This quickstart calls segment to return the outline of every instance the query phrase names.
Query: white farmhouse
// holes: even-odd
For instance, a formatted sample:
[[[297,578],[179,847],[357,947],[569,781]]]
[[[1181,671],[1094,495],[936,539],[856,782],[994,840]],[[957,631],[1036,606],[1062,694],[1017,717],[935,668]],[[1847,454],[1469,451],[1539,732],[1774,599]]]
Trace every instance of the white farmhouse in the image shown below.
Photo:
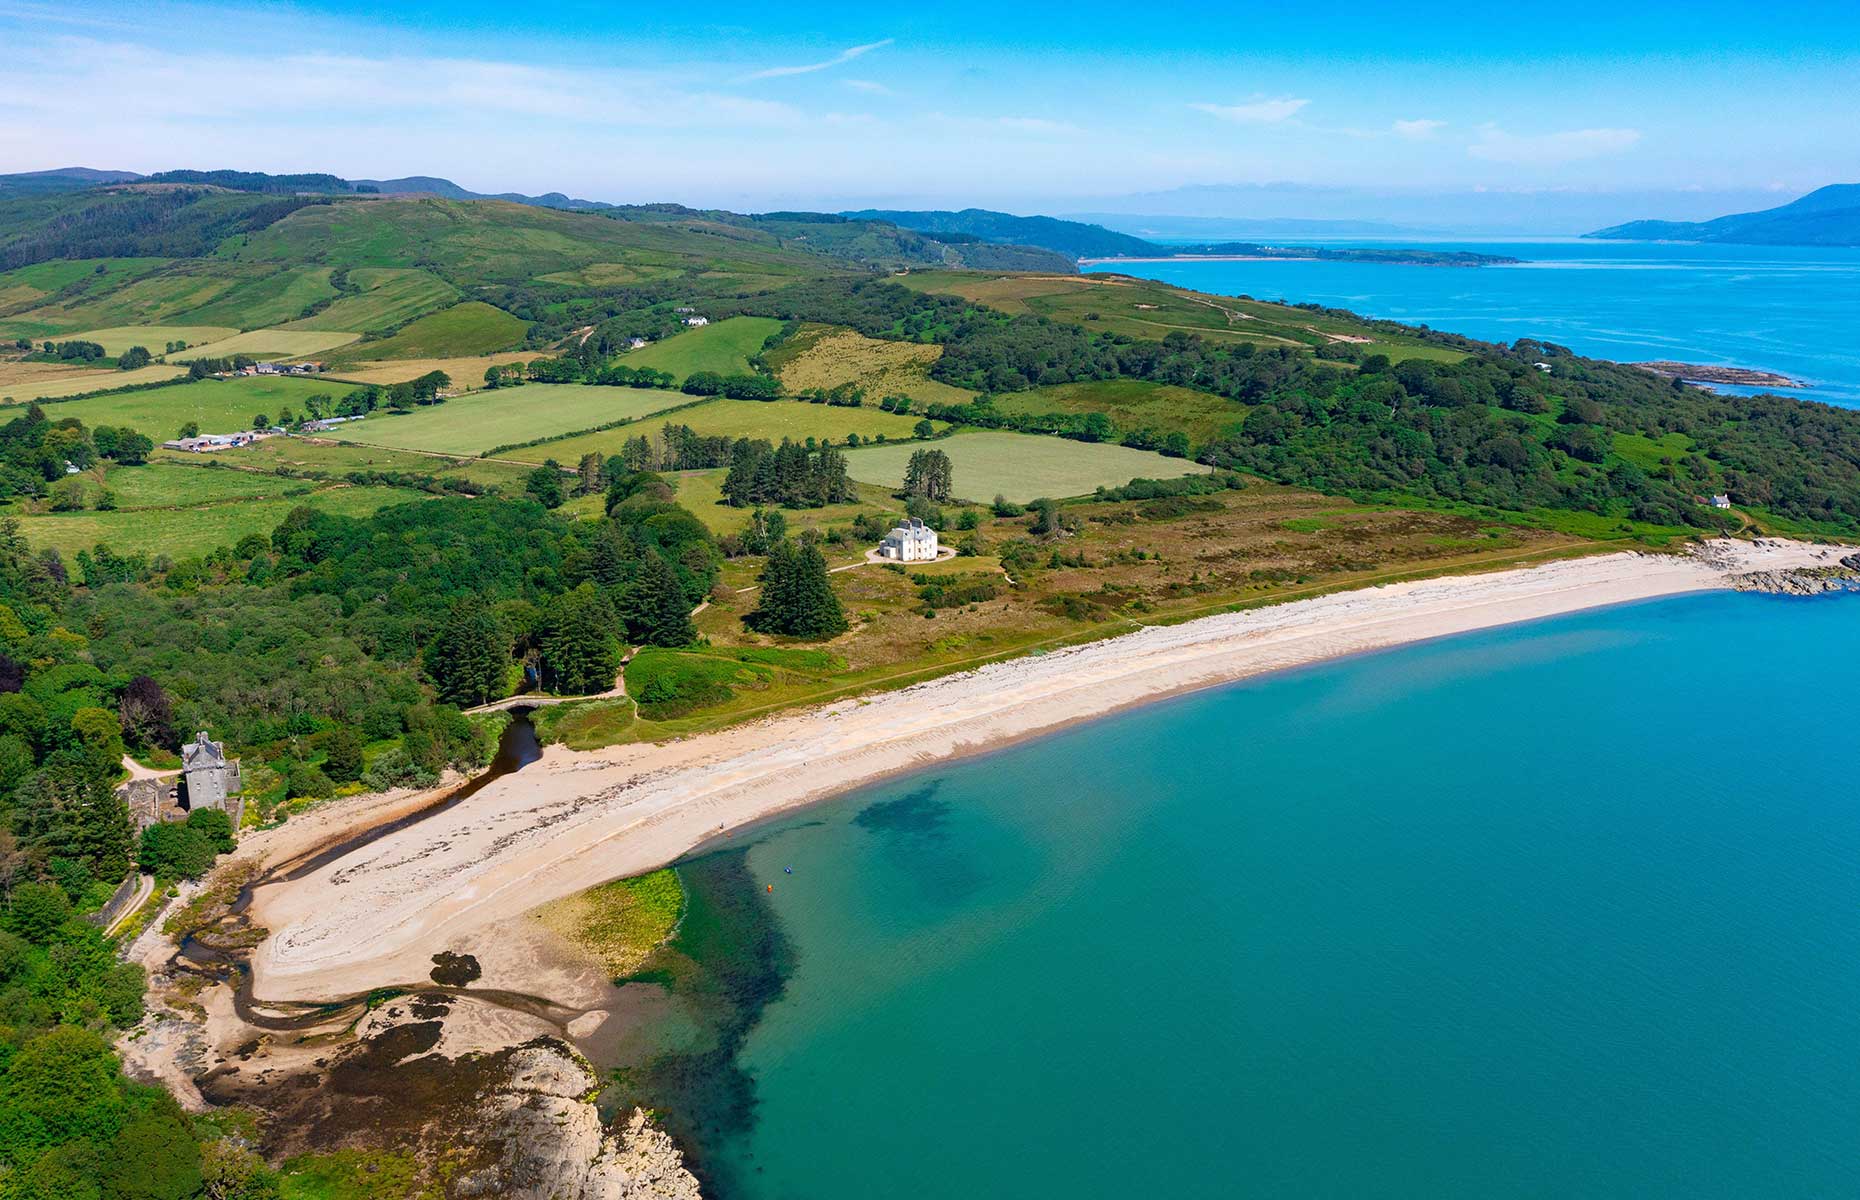
[[[904,562],[934,561],[938,555],[938,534],[920,519],[908,517],[882,539],[878,551],[879,557]]]
[[[684,318],[684,323],[688,327],[700,327],[709,325],[708,318],[701,316],[692,316]]]

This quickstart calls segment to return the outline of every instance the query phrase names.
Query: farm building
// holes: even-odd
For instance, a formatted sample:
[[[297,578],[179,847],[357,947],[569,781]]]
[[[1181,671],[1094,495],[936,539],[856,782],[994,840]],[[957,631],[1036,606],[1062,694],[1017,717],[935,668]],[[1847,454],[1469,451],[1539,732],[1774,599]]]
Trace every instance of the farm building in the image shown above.
[[[689,316],[684,319],[684,325],[691,327],[700,327],[709,325],[708,318],[701,316]]]
[[[243,431],[235,434],[211,434],[169,440],[162,443],[162,448],[171,450],[196,453],[209,452],[250,445],[271,435],[254,431]]]
[[[902,562],[934,561],[938,555],[938,535],[919,518],[911,517],[905,519],[882,539],[878,551],[879,557]]]

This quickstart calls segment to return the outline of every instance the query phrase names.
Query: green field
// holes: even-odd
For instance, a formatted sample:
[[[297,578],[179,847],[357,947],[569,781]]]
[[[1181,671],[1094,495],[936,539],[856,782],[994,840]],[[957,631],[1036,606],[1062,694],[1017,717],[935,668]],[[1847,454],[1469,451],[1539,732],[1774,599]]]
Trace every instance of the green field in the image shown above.
[[[325,330],[384,330],[453,303],[459,298],[458,289],[424,270],[385,268],[358,268],[348,273],[349,287],[360,290],[344,294],[322,311],[310,317],[290,322],[286,328]]]
[[[180,319],[203,324],[230,324],[242,329],[254,329],[274,325],[300,317],[310,305],[336,297],[337,293],[330,281],[332,267],[305,267],[281,270],[241,283],[208,304],[181,315]]]
[[[1010,313],[1034,314],[1108,333],[1161,342],[1169,333],[1187,332],[1213,341],[1271,346],[1317,347],[1337,337],[1370,337],[1365,351],[1384,353],[1394,360],[1411,357],[1457,362],[1464,354],[1403,336],[1377,333],[1360,321],[1283,305],[1196,293],[1146,279],[1107,273],[1063,276],[915,270],[897,281],[922,291],[961,296]]]
[[[1161,433],[1179,430],[1187,434],[1194,445],[1200,446],[1241,423],[1248,409],[1245,405],[1212,394],[1174,386],[1122,379],[1057,385],[994,397],[997,410],[1013,414],[1083,413],[1100,412],[1108,416],[1120,432],[1149,428]]]
[[[565,384],[530,384],[519,387],[471,392],[405,415],[377,412],[336,432],[342,440],[369,445],[452,454],[477,454],[502,445],[588,429],[618,421],[637,419],[688,402],[691,398],[674,391]],[[546,446],[522,455],[540,462],[553,448]]]
[[[334,348],[357,340],[360,333],[277,329],[257,329],[201,345],[195,345],[170,357],[173,361],[186,362],[196,358],[226,358],[242,355],[259,360],[294,360],[320,355]]]
[[[1100,486],[1120,486],[1137,477],[1168,478],[1209,471],[1207,467],[1185,460],[1114,445],[1087,443],[1060,438],[981,430],[938,440],[933,445],[951,458],[954,492],[960,497],[984,503],[999,494],[1019,503],[1046,496],[1055,499],[1089,494]],[[889,445],[848,451],[849,472],[855,480],[892,487],[900,486],[911,453],[926,446],[920,445]]]
[[[120,510],[159,509],[196,506],[234,499],[275,497],[294,492],[309,492],[315,485],[308,481],[212,466],[209,456],[185,455],[186,461],[153,461],[141,467],[110,467],[104,482]]]
[[[752,509],[730,507],[723,502],[722,483],[727,473],[725,469],[670,472],[665,477],[675,483],[678,503],[696,514],[713,532],[721,535],[738,533],[747,527],[752,517]],[[810,509],[783,509],[790,533],[803,528],[849,523],[857,513],[876,510],[901,514],[904,507],[883,488],[867,484],[856,484],[860,499],[854,503]]]
[[[570,464],[587,452],[616,453],[627,439],[644,434],[656,436],[663,423],[671,422],[689,426],[700,435],[760,439],[778,443],[784,438],[800,442],[809,437],[843,443],[850,432],[864,439],[911,439],[917,418],[899,416],[870,407],[835,407],[788,400],[764,402],[717,399],[666,416],[663,422],[652,418],[625,426],[508,452],[503,457],[539,462],[546,456]]]
[[[19,382],[0,382],[0,403],[25,403],[29,401],[53,399],[116,388],[180,379],[186,374],[183,368],[159,364],[128,371],[87,371],[64,373],[49,377]]]
[[[618,363],[632,368],[647,367],[670,373],[681,380],[694,372],[710,371],[725,374],[749,372],[749,358],[758,353],[769,336],[781,329],[782,321],[758,317],[735,317],[684,332],[623,355]]]
[[[210,461],[253,470],[339,477],[354,472],[402,472],[444,478],[456,477],[519,492],[529,469],[526,465],[465,457],[451,457],[383,447],[291,437],[275,437],[244,447],[213,452]],[[202,456],[158,449],[154,461],[199,463]]]
[[[285,407],[301,412],[305,399],[318,393],[340,398],[354,388],[335,382],[282,377],[243,377],[225,380],[206,380],[178,383],[171,386],[65,402],[47,409],[52,420],[75,416],[86,425],[128,426],[160,441],[175,437],[180,427],[190,421],[198,423],[203,433],[230,433],[252,428],[252,418],[261,413],[275,420]]]
[[[120,259],[85,259],[42,262],[0,273],[0,308],[17,308],[31,305],[67,288],[80,289],[85,292],[100,291],[119,285],[127,279],[165,264],[171,260],[159,258],[124,258]]]
[[[157,512],[137,511],[86,512],[20,516],[21,531],[32,548],[54,547],[67,556],[102,543],[119,552],[194,558],[216,547],[232,544],[248,534],[269,535],[291,510],[301,504],[341,515],[364,516],[390,504],[425,499],[424,493],[385,487],[356,487],[330,485],[307,495],[231,500]]]
[[[88,330],[61,336],[58,340],[81,340],[95,342],[103,346],[107,354],[117,357],[133,346],[141,346],[159,358],[163,354],[165,345],[174,341],[185,341],[190,346],[197,346],[231,337],[239,333],[238,328],[209,324],[123,326]]]
[[[392,337],[356,344],[339,357],[343,363],[389,359],[450,357],[486,355],[520,344],[527,330],[527,324],[515,316],[482,302],[471,301],[413,320]]]
[[[23,312],[0,323],[0,335],[20,331],[36,336],[32,327],[54,334],[117,326],[172,324],[220,324],[214,321],[189,321],[182,315],[209,305],[243,283],[277,273],[273,265],[252,266],[201,260],[178,260],[139,277],[126,274],[111,285],[106,283],[86,288],[76,295]]]

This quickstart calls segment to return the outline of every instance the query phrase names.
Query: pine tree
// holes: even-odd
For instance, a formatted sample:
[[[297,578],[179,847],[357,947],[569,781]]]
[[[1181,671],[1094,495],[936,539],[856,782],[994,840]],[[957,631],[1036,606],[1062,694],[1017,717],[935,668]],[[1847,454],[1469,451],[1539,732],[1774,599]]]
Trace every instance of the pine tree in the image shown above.
[[[568,694],[597,693],[611,688],[619,670],[619,651],[614,633],[615,617],[609,604],[591,583],[585,583],[555,599],[547,612],[540,641],[544,663],[556,691]]]
[[[645,644],[670,647],[690,645],[696,638],[696,631],[690,619],[690,604],[673,569],[660,552],[650,547],[645,551],[637,576],[628,592],[628,627],[634,639]]]
[[[497,619],[481,598],[471,594],[456,601],[439,631],[426,650],[426,665],[442,700],[465,706],[480,704],[503,694],[508,656],[508,640]]]
[[[798,546],[785,539],[771,547],[758,608],[745,619],[758,631],[808,638],[827,638],[844,631],[848,626],[844,613],[832,590],[824,556],[811,541]]]
[[[843,632],[849,627],[842,608],[832,589],[828,569],[823,555],[816,544],[810,540],[803,543],[797,553],[794,569],[794,583],[796,618],[791,633],[796,636],[826,638]]]

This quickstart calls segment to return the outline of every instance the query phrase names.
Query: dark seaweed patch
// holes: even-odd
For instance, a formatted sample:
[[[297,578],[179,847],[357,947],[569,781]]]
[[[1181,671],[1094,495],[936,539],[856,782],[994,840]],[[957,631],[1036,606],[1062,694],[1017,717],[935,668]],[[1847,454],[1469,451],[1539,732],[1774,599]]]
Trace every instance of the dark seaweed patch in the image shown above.
[[[433,982],[445,986],[462,987],[479,979],[482,973],[480,965],[474,957],[468,954],[456,954],[446,950],[431,956],[435,966],[429,974]]]
[[[941,781],[933,781],[918,789],[894,800],[876,802],[862,809],[854,818],[854,824],[869,831],[927,838],[942,837],[953,807],[949,802],[936,797]]]
[[[737,1195],[721,1146],[746,1134],[755,1120],[755,1084],[736,1062],[742,1044],[766,1007],[780,996],[793,966],[792,950],[746,861],[746,849],[738,848],[687,861],[679,868],[688,903],[677,936],[640,973],[666,980],[694,1014],[710,1028],[713,1036],[699,1040],[706,1050],[663,1052],[642,1065],[615,1071],[615,1084],[624,1102],[654,1109],[684,1152],[707,1197]]]

